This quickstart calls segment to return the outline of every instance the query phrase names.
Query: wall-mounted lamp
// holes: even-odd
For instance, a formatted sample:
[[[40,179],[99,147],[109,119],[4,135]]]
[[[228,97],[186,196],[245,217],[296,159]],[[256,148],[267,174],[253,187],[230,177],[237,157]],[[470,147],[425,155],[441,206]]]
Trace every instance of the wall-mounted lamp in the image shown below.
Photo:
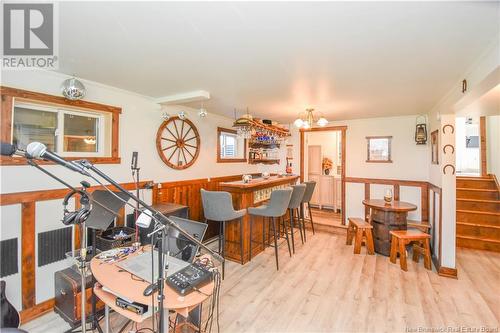
[[[415,140],[418,145],[425,144],[426,144],[427,140],[426,118],[425,116],[418,116],[416,122],[417,122],[416,126],[415,135]],[[423,117],[423,122],[422,120]]]

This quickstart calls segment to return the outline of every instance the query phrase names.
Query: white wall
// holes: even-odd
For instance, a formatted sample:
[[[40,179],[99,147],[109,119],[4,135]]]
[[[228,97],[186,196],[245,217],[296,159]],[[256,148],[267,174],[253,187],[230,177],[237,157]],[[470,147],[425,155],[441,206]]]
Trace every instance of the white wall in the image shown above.
[[[171,169],[164,164],[158,155],[155,144],[157,130],[162,122],[160,106],[149,98],[94,82],[83,81],[88,91],[85,100],[121,107],[119,145],[121,164],[96,165],[103,171],[119,182],[132,182],[130,167],[132,151],[139,151],[139,166],[141,170],[141,179],[161,182],[258,172],[265,170],[269,171],[284,170],[286,165],[270,166],[250,165],[246,163],[216,163],[217,126],[231,128],[234,119],[228,118],[209,113],[208,117],[201,119],[197,116],[197,111],[188,107],[173,106],[166,109],[172,115],[183,109],[199,130],[201,141],[201,150],[197,162],[190,168],[180,171]],[[5,193],[62,188],[63,186],[30,166],[0,166],[0,193]],[[59,73],[44,71],[3,71],[1,85],[60,96],[60,84],[68,77]],[[61,199],[37,203],[37,213],[36,233],[64,227],[61,222],[62,210]],[[21,254],[21,216],[21,205],[0,207],[0,234],[2,240],[18,236],[19,258]],[[53,273],[69,265],[65,260],[41,267],[36,266],[36,299],[37,303],[53,297]],[[19,310],[21,305],[21,273],[5,277],[8,284],[7,297]],[[84,178],[60,166],[43,166],[75,186]],[[151,193],[144,193],[146,202],[151,201]]]
[[[486,131],[487,139],[486,137],[487,157],[487,172],[490,174],[494,174],[499,181],[500,179],[500,115],[495,116],[486,116]]]

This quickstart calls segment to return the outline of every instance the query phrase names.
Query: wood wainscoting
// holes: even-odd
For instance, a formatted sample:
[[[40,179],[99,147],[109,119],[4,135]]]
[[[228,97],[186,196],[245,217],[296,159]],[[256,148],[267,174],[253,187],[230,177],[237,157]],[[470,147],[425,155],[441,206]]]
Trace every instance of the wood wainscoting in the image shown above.
[[[197,221],[204,221],[203,208],[201,198],[201,189],[213,191],[220,190],[220,183],[234,181],[243,179],[241,174],[237,175],[189,180],[159,183],[155,186],[155,190],[153,196],[153,201],[156,203],[168,203],[166,202],[181,204],[189,207],[189,211],[190,219]],[[219,232],[217,224],[209,223],[209,225],[205,236],[205,240],[217,236]],[[255,174],[252,176],[260,175],[260,174]]]
[[[44,201],[62,199],[70,191],[67,189],[55,189],[53,190],[46,190],[10,193],[0,194],[0,205],[4,206],[17,204],[21,204],[21,215],[22,231],[20,236],[21,242],[21,296],[22,310],[20,314],[23,323],[52,310],[55,301],[51,298],[36,305],[36,251],[35,247],[36,241],[36,203]],[[117,225],[124,225],[125,217],[125,209],[121,208],[117,218]],[[135,190],[136,183],[125,183],[121,186],[128,190]],[[78,228],[75,228],[75,247],[80,247]],[[142,189],[146,188],[147,184],[152,184],[152,181],[141,181],[138,186]],[[100,186],[94,186],[88,189],[90,193],[103,187]],[[75,194],[76,209],[78,207],[79,199]],[[109,189],[115,189],[112,185]]]

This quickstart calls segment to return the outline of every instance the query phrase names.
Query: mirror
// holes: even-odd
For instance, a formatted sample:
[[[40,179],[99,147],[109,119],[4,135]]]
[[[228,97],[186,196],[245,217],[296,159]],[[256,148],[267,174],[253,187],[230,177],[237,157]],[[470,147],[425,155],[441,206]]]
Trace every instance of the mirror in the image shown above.
[[[217,163],[228,163],[247,162],[246,153],[246,148],[247,144],[246,139],[241,138],[237,136],[236,130],[217,127]]]

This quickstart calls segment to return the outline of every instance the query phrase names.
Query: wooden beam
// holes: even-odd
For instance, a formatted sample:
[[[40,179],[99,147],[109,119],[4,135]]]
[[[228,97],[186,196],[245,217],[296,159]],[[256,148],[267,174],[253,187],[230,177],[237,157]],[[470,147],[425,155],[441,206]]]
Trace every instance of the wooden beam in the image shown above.
[[[428,184],[426,183],[420,187],[421,189],[421,220],[424,221],[428,221],[429,219],[429,197]]]
[[[394,179],[386,179],[368,178],[350,177],[346,177],[346,182],[351,183],[368,183],[372,184],[391,185],[399,184],[401,186],[407,186],[420,187],[427,184],[427,182],[423,181],[400,180]]]
[[[400,185],[398,184],[394,184],[393,187],[394,192],[393,196],[394,200],[395,200],[399,201],[400,199]]]
[[[369,200],[370,198],[370,189],[371,185],[369,183],[365,183],[364,186],[364,198],[365,200]],[[370,208],[368,206],[364,205],[365,207],[365,211],[364,215],[365,217],[369,215],[370,211]]]
[[[22,297],[22,309],[28,309],[35,306],[36,296],[35,271],[35,206],[36,208],[35,202],[27,202],[22,204],[22,218],[21,216],[22,224],[21,232],[22,234],[21,238],[22,246],[21,255]]]
[[[69,191],[69,189],[55,189],[53,190],[46,190],[32,191],[22,192],[6,193],[0,194],[0,206],[39,201],[44,201],[58,199],[62,199]],[[120,185],[127,190],[134,190],[136,186],[134,182],[126,183]],[[139,188],[144,189],[147,183],[151,185],[152,181],[141,181],[139,184]],[[100,185],[90,187],[88,191],[92,192],[96,190],[103,189]],[[113,190],[117,189],[110,185],[107,187]]]

